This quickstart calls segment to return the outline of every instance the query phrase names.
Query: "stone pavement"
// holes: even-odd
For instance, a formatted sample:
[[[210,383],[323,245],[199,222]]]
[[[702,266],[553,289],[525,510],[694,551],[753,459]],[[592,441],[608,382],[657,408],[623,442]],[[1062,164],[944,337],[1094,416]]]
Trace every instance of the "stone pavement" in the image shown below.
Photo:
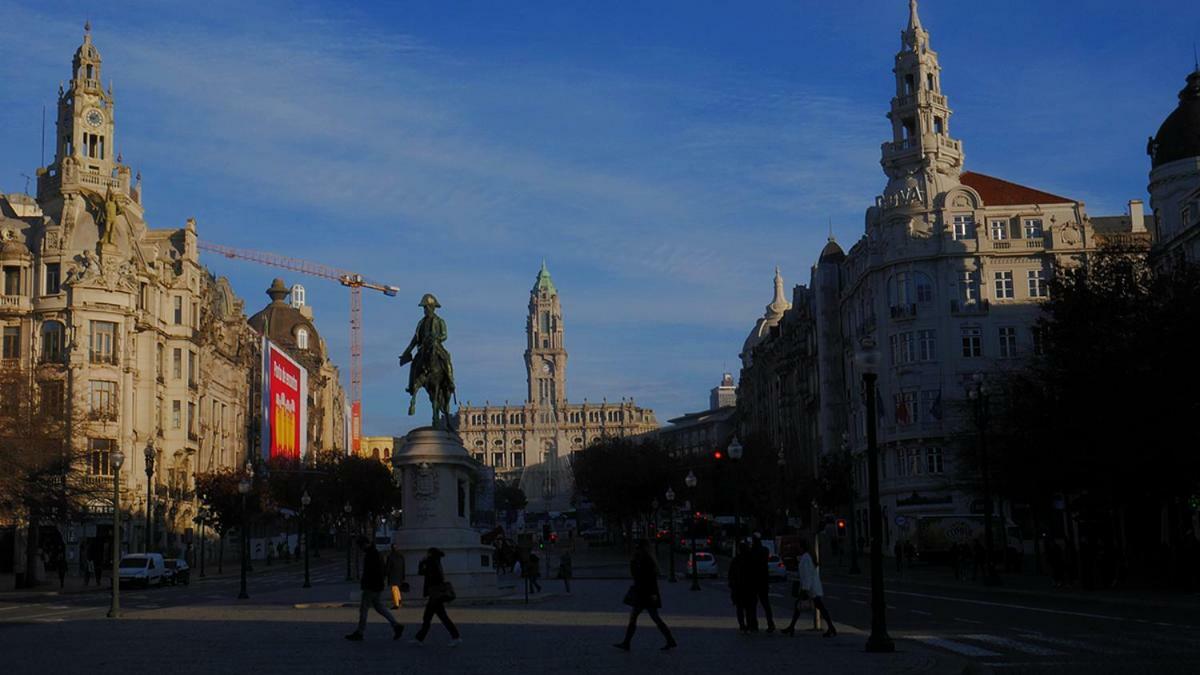
[[[738,635],[724,582],[705,582],[702,592],[689,592],[687,583],[663,584],[664,615],[680,645],[674,652],[659,652],[662,639],[644,616],[629,654],[610,646],[621,638],[628,611],[620,602],[629,582],[621,580],[577,580],[568,596],[552,580],[546,590],[560,595],[532,605],[450,606],[451,615],[462,631],[465,642],[455,650],[448,647],[446,631],[436,624],[424,647],[393,641],[381,618],[372,615],[364,643],[351,643],[342,639],[356,621],[356,610],[321,603],[349,598],[355,585],[338,580],[331,568],[312,589],[296,589],[290,574],[286,583],[271,585],[269,577],[256,580],[249,600],[240,603],[227,594],[237,582],[231,579],[204,582],[215,592],[189,604],[129,609],[122,620],[106,620],[102,605],[56,620],[0,624],[0,653],[4,654],[6,672],[133,672],[151,669],[178,672],[413,672],[498,673],[509,672],[649,673],[774,672],[794,669],[809,673],[962,673],[966,661],[907,641],[898,642],[896,654],[865,654],[865,637],[859,628],[842,624],[840,637],[826,640],[810,632],[791,638],[766,634]],[[406,607],[396,612],[410,637],[420,621],[420,608]]]

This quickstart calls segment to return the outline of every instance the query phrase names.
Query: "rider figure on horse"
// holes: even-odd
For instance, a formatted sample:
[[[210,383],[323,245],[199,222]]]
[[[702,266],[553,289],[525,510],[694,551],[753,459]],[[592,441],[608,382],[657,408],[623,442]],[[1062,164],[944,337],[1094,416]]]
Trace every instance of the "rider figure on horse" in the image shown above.
[[[425,315],[418,324],[411,342],[400,357],[400,366],[412,363],[407,390],[411,397],[408,415],[415,415],[416,393],[423,387],[428,393],[433,410],[433,427],[449,429],[449,400],[454,391],[453,369],[450,356],[443,345],[447,337],[446,322],[434,312],[441,306],[434,295],[426,292],[419,304],[424,310]],[[416,356],[412,354],[414,348],[418,349]]]

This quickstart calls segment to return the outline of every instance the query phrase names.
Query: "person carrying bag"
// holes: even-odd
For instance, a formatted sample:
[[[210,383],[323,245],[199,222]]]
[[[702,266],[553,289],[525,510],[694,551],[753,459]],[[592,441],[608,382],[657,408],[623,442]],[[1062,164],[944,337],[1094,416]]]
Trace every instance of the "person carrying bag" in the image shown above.
[[[439,548],[432,547],[428,549],[426,557],[419,563],[418,571],[424,578],[423,594],[426,600],[421,627],[411,642],[417,645],[422,645],[431,628],[432,619],[436,615],[449,632],[451,639],[447,646],[456,647],[461,643],[460,633],[446,611],[446,604],[456,599],[456,593],[452,583],[446,580],[441,562],[444,554]]]

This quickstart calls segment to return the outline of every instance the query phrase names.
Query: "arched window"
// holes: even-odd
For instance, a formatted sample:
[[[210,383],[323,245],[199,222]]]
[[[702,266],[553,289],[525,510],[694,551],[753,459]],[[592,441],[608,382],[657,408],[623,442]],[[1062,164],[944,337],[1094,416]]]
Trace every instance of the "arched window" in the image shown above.
[[[65,329],[63,323],[56,321],[45,321],[42,327],[42,361],[49,363],[62,363],[65,355]]]
[[[296,331],[297,344],[298,348],[306,350],[308,349],[309,337],[308,332],[306,328],[301,327]]]

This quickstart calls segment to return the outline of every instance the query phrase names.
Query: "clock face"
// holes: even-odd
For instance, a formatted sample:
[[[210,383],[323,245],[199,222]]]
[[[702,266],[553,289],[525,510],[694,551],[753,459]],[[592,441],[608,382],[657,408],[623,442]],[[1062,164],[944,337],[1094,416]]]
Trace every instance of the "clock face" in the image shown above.
[[[551,370],[551,366],[547,363],[543,363],[542,366],[542,372],[545,373],[549,373]]]
[[[103,124],[104,120],[102,113],[98,110],[93,108],[87,111],[85,117],[87,123],[93,127],[99,127]]]

